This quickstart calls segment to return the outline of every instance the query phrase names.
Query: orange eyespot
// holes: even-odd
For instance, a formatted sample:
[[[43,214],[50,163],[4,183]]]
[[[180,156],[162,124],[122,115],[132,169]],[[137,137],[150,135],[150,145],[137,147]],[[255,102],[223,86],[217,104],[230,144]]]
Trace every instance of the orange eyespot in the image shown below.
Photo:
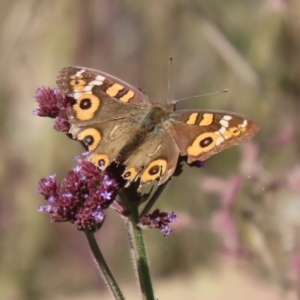
[[[213,149],[218,142],[222,142],[222,141],[218,139],[223,139],[220,135],[215,133],[216,132],[207,132],[200,134],[187,149],[187,153],[188,155],[196,157],[200,155],[201,153],[211,151],[209,150]]]
[[[137,169],[132,167],[127,169],[123,172],[122,176],[125,180],[129,181],[133,181],[136,177],[138,173],[138,171],[136,170]]]
[[[83,91],[86,85],[86,81],[85,80],[76,78],[77,79],[74,79],[70,81],[70,85],[73,86],[73,89],[78,92]]]
[[[101,104],[101,99],[96,96],[91,94],[85,93],[78,98],[76,103],[73,107],[74,111],[75,109],[77,119],[84,120],[89,120],[93,118],[95,113],[99,108]]]
[[[163,159],[157,159],[149,164],[143,172],[141,176],[141,181],[142,183],[155,180],[156,179],[160,177],[166,172],[167,166],[167,161]]]
[[[239,136],[241,132],[240,131],[237,127],[230,127],[232,128],[228,128],[228,131],[234,136]]]
[[[95,165],[99,166],[101,170],[104,170],[110,163],[110,161],[107,155],[103,154],[92,154],[90,157],[90,161],[94,163]]]
[[[89,128],[82,131],[78,134],[77,139],[84,142],[90,151],[95,150],[96,148],[99,144],[102,138],[100,133],[97,129],[93,128]]]

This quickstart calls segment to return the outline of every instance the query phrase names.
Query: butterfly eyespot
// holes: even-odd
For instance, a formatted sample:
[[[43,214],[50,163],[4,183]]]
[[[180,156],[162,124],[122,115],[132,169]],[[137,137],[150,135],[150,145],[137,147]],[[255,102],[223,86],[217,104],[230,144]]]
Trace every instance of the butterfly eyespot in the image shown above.
[[[74,79],[70,81],[70,85],[75,89],[73,90],[79,91],[83,91],[86,85],[86,81],[81,79],[75,78],[77,79]]]
[[[94,163],[95,165],[99,166],[101,170],[104,170],[110,163],[110,161],[107,155],[103,154],[92,154],[90,158],[90,161]]]
[[[124,180],[125,179],[131,176],[131,172],[129,171],[127,171],[123,176]]]
[[[98,165],[101,167],[105,167],[106,165],[106,163],[104,159],[100,159],[99,161],[98,159]]]
[[[203,139],[199,142],[200,147],[204,148],[208,146],[212,143],[213,143],[213,141],[212,137],[207,137]]]
[[[90,151],[94,150],[99,144],[101,140],[101,134],[97,129],[93,128],[89,128],[82,131],[78,134],[77,139],[84,142],[87,146]]]
[[[83,140],[84,143],[88,146],[92,145],[94,142],[94,138],[93,137],[89,135],[90,136],[86,136]]]
[[[76,80],[75,81],[76,85],[84,85],[87,83],[85,82],[87,81],[78,79]]]
[[[93,118],[95,114],[95,113],[99,108],[101,104],[101,102],[100,98],[92,94],[84,93],[78,98],[76,103],[73,107],[73,108],[76,113],[76,115],[77,119],[82,120],[89,120]]]
[[[236,127],[232,127],[227,130],[234,136],[239,136],[240,134],[240,130]]]
[[[154,180],[161,176],[166,172],[167,168],[167,161],[163,159],[157,159],[149,164],[143,172],[141,176],[141,182],[143,183],[145,182]]]
[[[160,169],[160,166],[156,165],[157,166],[153,166],[148,172],[150,175],[154,175],[158,173]]]
[[[92,104],[90,99],[82,99],[79,105],[81,109],[86,110],[90,108]]]
[[[138,172],[135,168],[131,167],[133,168],[126,169],[122,175],[123,178],[129,181],[133,181],[138,173]]]
[[[220,145],[224,140],[224,138],[217,132],[206,132],[201,134],[200,134],[187,149],[187,154],[191,156],[196,157],[203,153],[203,152],[207,152],[213,149],[216,145]]]

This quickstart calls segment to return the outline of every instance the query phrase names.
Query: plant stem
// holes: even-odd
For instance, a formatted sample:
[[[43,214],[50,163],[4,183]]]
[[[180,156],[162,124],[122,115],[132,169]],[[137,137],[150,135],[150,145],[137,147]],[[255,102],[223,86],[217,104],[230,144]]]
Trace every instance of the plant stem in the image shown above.
[[[142,294],[144,300],[155,300],[152,285],[149,268],[143,236],[142,229],[138,227],[137,223],[138,219],[138,209],[132,207],[132,213],[129,219],[126,224],[127,229],[133,252],[133,258],[136,268],[137,274],[139,281],[140,287]]]
[[[84,231],[86,236],[93,255],[98,268],[107,286],[111,292],[114,296],[116,300],[123,300],[125,299],[114,278],[105,260],[97,243],[93,232],[88,231]]]

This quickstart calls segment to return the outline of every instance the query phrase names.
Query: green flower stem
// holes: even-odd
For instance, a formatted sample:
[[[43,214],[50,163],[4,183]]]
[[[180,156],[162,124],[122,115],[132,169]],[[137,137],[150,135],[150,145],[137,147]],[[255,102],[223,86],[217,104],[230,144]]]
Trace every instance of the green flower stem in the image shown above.
[[[131,211],[132,213],[130,217],[128,222],[126,223],[129,236],[133,253],[133,257],[136,268],[140,286],[141,292],[142,292],[143,300],[155,300],[150,274],[146,251],[143,236],[142,230],[138,227],[137,223],[138,219],[138,209],[133,207]]]
[[[114,278],[103,256],[97,243],[93,232],[88,231],[84,231],[86,236],[97,265],[106,284],[111,292],[114,296],[116,300],[123,300],[125,299]]]

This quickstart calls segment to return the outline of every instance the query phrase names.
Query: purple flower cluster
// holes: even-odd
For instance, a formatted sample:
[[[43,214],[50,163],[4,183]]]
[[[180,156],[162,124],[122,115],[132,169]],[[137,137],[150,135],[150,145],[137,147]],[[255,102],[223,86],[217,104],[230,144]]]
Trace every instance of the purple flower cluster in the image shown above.
[[[37,89],[35,97],[40,107],[32,113],[37,116],[55,118],[55,122],[53,126],[55,130],[62,132],[68,133],[70,128],[70,123],[69,123],[67,115],[71,108],[73,99],[66,96],[58,89],[52,89],[48,87],[42,87]]]
[[[42,194],[48,202],[48,204],[39,206],[38,211],[42,212],[46,212],[50,215],[52,222],[70,222],[76,224],[79,230],[90,230],[95,231],[100,228],[105,216],[104,211],[113,201],[118,192],[118,185],[115,180],[110,178],[107,174],[103,173],[97,166],[88,161],[78,160],[79,165],[67,174],[62,183],[58,183],[54,175],[49,176],[41,180],[37,189],[38,193]]]
[[[170,234],[172,230],[168,225],[168,224],[173,222],[176,220],[176,216],[173,212],[169,213],[165,212],[161,212],[159,211],[161,210],[157,209],[155,211],[142,217],[140,220],[140,224],[144,227],[149,228],[153,228],[160,229],[164,236],[166,236]]]

